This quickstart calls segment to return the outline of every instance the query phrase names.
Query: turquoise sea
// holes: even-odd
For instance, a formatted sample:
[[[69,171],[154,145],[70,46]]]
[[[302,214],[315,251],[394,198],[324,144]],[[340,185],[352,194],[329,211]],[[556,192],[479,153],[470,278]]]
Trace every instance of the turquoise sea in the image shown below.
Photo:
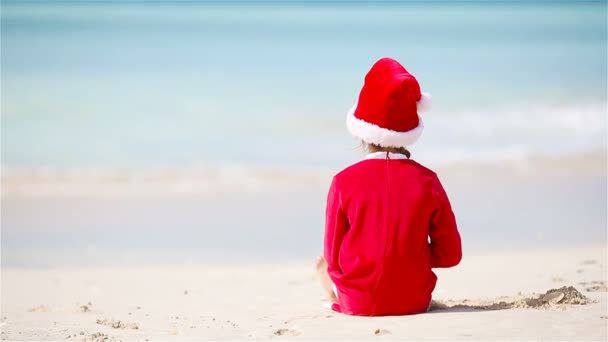
[[[466,159],[516,159],[528,156],[561,154],[606,148],[606,88],[607,32],[605,2],[365,2],[176,2],[1,2],[2,71],[2,168],[23,167],[93,168],[178,166],[183,167],[221,163],[286,164],[292,166],[340,166],[352,160],[358,143],[348,136],[344,123],[346,113],[355,102],[365,74],[376,58],[394,56],[417,76],[424,90],[434,95],[435,108],[425,116],[426,131],[414,152],[422,160],[436,162]]]
[[[606,245],[607,43],[607,3],[563,1],[314,2],[92,1],[1,1],[1,77],[2,264],[10,266],[49,266],[152,262],[187,263],[210,259],[253,260],[260,258],[313,258],[321,249],[325,193],[332,174],[362,157],[360,143],[349,136],[345,127],[346,114],[356,100],[366,72],[376,59],[389,55],[401,61],[434,98],[434,110],[424,114],[425,131],[420,141],[411,148],[415,159],[431,167],[452,171],[440,174],[455,208],[467,254],[475,250],[516,249],[591,243]]]

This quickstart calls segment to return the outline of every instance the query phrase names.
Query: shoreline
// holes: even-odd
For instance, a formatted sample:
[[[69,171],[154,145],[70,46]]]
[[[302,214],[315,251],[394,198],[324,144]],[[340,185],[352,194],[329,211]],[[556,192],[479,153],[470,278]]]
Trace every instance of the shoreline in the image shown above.
[[[53,272],[57,271],[64,272],[78,272],[93,268],[99,271],[127,270],[135,270],[152,271],[157,269],[172,268],[190,270],[202,267],[218,270],[223,269],[239,269],[246,266],[271,269],[278,267],[283,268],[300,268],[304,265],[313,263],[315,257],[321,253],[321,248],[318,253],[307,256],[290,256],[286,255],[280,256],[236,256],[228,257],[212,255],[195,259],[179,258],[170,261],[153,259],[145,261],[126,262],[119,258],[112,260],[108,260],[104,263],[80,264],[55,263],[51,265],[7,265],[2,262],[2,271],[14,272],[27,271]],[[608,261],[608,247],[601,242],[591,243],[569,243],[566,242],[548,245],[522,245],[514,247],[499,247],[493,246],[485,247],[463,248],[463,258],[480,259],[489,255],[495,258],[505,259],[520,254],[531,256],[547,255],[554,254],[559,250],[569,253],[582,254],[589,250],[597,251],[596,254],[603,254]],[[442,273],[442,268],[437,271]]]
[[[214,195],[224,193],[253,193],[325,191],[333,175],[349,165],[337,167],[323,167],[255,165],[222,163],[215,165],[184,167],[128,168],[60,168],[45,167],[35,168],[3,167],[1,171],[2,181],[2,196],[29,197],[68,197],[163,196]],[[473,172],[487,178],[493,176],[523,178],[542,176],[562,177],[567,176],[589,176],[606,178],[608,151],[599,150],[586,153],[556,157],[538,156],[517,160],[495,161],[456,161],[443,164],[422,164],[438,172],[440,178],[453,178],[455,182],[462,182]]]
[[[135,183],[132,187],[124,187],[125,182],[65,185],[68,179],[47,187],[33,184],[13,192],[3,183],[2,192],[2,242],[4,265],[54,266],[59,265],[94,265],[120,263],[140,265],[147,260],[183,264],[230,259],[236,262],[252,255],[276,259],[304,257],[314,258],[321,250],[327,189],[332,175],[326,171],[311,178],[273,176],[266,179],[272,186],[254,182],[255,189],[243,186],[248,180],[239,179],[240,173],[226,175],[239,181],[211,182],[215,190],[190,189],[187,182],[181,183],[179,192],[163,183],[157,186],[148,182]],[[553,246],[586,245],[606,241],[607,180],[605,158],[591,158],[545,161],[528,164],[488,165],[484,168],[476,168],[466,165],[454,166],[449,170],[437,170],[455,211],[465,251],[514,250],[539,246]]]

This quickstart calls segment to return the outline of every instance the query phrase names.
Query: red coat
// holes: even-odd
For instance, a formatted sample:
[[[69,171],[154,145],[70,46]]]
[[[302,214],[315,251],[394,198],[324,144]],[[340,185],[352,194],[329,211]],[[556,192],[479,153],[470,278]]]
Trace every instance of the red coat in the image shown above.
[[[339,300],[333,307],[336,311],[348,314],[371,316],[414,314],[427,311],[437,279],[431,268],[450,267],[457,265],[461,259],[461,242],[454,215],[447,196],[436,174],[418,163],[399,154],[372,153],[368,158],[349,167],[337,174],[333,179],[327,201],[324,255],[328,263],[328,272],[335,286]]]

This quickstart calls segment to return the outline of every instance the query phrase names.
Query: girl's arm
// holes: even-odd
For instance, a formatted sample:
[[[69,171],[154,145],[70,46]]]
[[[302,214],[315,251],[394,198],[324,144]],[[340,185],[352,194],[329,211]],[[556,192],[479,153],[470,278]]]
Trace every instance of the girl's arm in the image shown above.
[[[435,176],[432,188],[433,196],[437,202],[437,207],[433,213],[431,218],[429,236],[430,236],[431,262],[431,267],[436,268],[442,268],[456,266],[460,261],[462,257],[461,240],[457,227],[456,220],[447,195],[439,179]]]
[[[348,229],[348,221],[341,207],[341,201],[336,179],[334,176],[328,194],[326,212],[324,247],[324,256],[328,264],[328,272],[331,278],[332,276],[342,274],[339,264],[339,251],[345,234]]]

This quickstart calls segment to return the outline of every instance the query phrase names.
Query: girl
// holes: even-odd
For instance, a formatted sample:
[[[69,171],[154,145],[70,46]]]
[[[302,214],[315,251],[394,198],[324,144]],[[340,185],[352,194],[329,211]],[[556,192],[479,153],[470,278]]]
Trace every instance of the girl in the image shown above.
[[[461,240],[448,198],[436,174],[410,158],[410,152],[405,148],[419,139],[424,125],[418,114],[429,106],[430,96],[421,92],[416,78],[394,59],[384,58],[376,62],[367,74],[357,103],[348,114],[347,125],[350,132],[365,143],[369,152],[364,160],[348,167],[333,178],[327,201],[324,253],[317,261],[317,269],[328,298],[333,302],[332,309],[346,314],[371,316],[415,314],[427,311],[437,279],[431,268],[456,266],[461,260]]]

